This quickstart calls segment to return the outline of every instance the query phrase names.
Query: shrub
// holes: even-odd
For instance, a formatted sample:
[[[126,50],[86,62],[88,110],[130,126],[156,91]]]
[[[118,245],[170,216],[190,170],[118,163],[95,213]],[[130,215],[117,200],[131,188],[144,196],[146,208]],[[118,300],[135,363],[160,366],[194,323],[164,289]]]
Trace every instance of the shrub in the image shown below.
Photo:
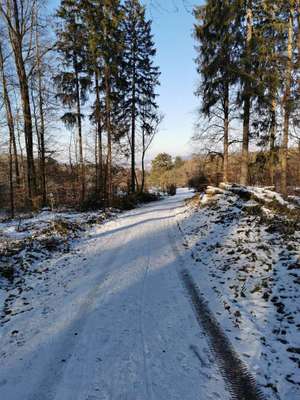
[[[80,207],[80,211],[96,211],[100,209],[104,208],[104,202],[103,200],[99,198],[99,196],[94,193],[92,194],[90,194],[83,203],[82,203]]]
[[[196,175],[195,175],[189,179],[188,184],[189,188],[192,188],[199,192],[205,191],[205,190],[209,183],[209,179],[208,178],[203,172],[200,172]]]
[[[129,194],[126,196],[116,198],[114,202],[114,206],[123,210],[129,210],[134,208],[139,204],[145,203],[149,203],[154,201],[158,201],[160,198],[159,194],[152,193],[148,192],[138,192],[133,194]]]
[[[172,196],[176,195],[177,189],[177,188],[175,184],[171,184],[167,186],[167,194],[171,196]]]

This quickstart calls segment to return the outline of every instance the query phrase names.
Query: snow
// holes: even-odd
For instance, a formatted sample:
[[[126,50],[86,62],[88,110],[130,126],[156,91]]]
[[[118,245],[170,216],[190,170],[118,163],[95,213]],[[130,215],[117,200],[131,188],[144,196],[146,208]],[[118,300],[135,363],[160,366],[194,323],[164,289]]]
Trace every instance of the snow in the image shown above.
[[[288,203],[284,200],[280,194],[270,190],[269,190],[265,188],[253,187],[249,189],[256,195],[256,197],[265,201],[269,201],[276,200],[279,204],[283,205],[287,205]]]
[[[71,222],[79,224],[87,224],[94,218],[103,218],[103,220],[107,218],[107,216],[117,212],[117,210],[109,209],[105,211],[87,212],[83,213],[72,211],[67,212],[49,211],[43,211],[31,217],[22,217],[11,220],[0,222],[0,231],[1,235],[6,236],[13,239],[17,239],[26,237],[30,237],[39,233],[44,229],[49,227],[57,221],[65,220]]]
[[[228,400],[230,397],[210,351],[204,332],[200,330],[178,276],[179,261],[170,244],[171,236],[179,234],[174,216],[184,211],[183,199],[191,194],[181,190],[178,195],[123,214],[101,226],[97,225],[90,229],[75,243],[70,252],[60,254],[42,262],[37,265],[39,273],[23,274],[24,281],[12,289],[7,289],[6,296],[14,296],[9,303],[10,318],[1,324],[0,349],[0,397],[8,400],[31,399],[46,400],[121,399],[178,399],[193,400],[197,398]]]
[[[249,188],[259,199],[267,202],[265,206],[260,206],[262,215],[256,212],[252,213],[251,209],[260,205],[254,200],[244,201],[229,191],[225,191],[223,195],[210,196],[210,202],[201,201],[199,205],[187,208],[185,213],[178,221],[184,234],[186,243],[194,260],[193,273],[202,291],[234,346],[251,371],[255,371],[258,382],[264,389],[267,398],[296,400],[300,398],[300,376],[299,372],[300,362],[300,317],[300,289],[300,228],[289,231],[288,221],[282,216],[277,216],[268,209],[268,200],[274,198],[281,204],[287,204],[279,195],[266,189]],[[223,189],[231,190],[231,186],[224,184]]]
[[[69,239],[70,245],[61,252],[47,253],[22,272],[13,283],[7,283],[0,288],[0,298],[4,303],[5,316],[0,321],[0,398],[12,400],[111,400],[118,399],[141,400],[168,399],[172,400],[219,399],[226,400],[232,398],[220,372],[206,334],[199,325],[179,277],[179,271],[187,267],[235,349],[263,389],[267,399],[299,399],[299,283],[299,253],[300,231],[291,232],[284,219],[277,218],[267,207],[252,199],[245,201],[224,187],[188,202],[183,201],[193,196],[192,192],[181,189],[176,195],[119,215],[115,218],[97,223],[87,228],[86,215],[64,215],[80,226],[84,223],[85,231]],[[24,221],[25,231],[19,233],[14,222],[1,225],[2,235],[13,240],[39,236],[35,230],[38,222],[42,230],[48,229],[53,214],[35,216],[35,221]]]
[[[289,207],[292,205],[288,201],[284,200],[282,196],[278,193],[268,187],[261,187],[245,186],[236,184],[232,184],[220,183],[220,187],[224,190],[236,192],[237,191],[245,192],[250,194],[256,199],[266,203],[270,203],[273,201],[277,201],[280,205]],[[214,188],[215,192],[217,190],[220,194],[220,188]],[[228,196],[228,191],[227,194]]]
[[[300,197],[298,196],[288,196],[288,200],[289,200],[293,203],[294,203],[298,206],[300,206]]]
[[[107,209],[98,211],[82,213],[76,212],[57,212],[43,211],[35,215],[29,216],[25,216],[12,220],[1,220],[0,225],[0,272],[3,271],[10,269],[12,275],[16,278],[22,279],[23,274],[34,271],[37,264],[37,271],[39,265],[43,260],[51,258],[54,253],[61,252],[68,252],[74,243],[82,234],[86,229],[95,224],[100,224],[117,215],[119,211],[112,209]],[[5,279],[1,278],[1,272],[0,274],[0,286],[5,286]]]

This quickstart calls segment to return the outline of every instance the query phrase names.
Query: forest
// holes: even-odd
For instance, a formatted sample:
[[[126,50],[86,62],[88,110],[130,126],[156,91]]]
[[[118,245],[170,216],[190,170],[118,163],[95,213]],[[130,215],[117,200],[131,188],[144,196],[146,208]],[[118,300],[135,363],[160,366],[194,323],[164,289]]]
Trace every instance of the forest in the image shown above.
[[[238,182],[242,184],[273,186],[285,196],[295,190],[300,185],[300,162],[299,99],[300,82],[299,78],[300,58],[300,5],[298,0],[279,0],[275,1],[263,0],[219,0],[208,0],[205,5],[196,7],[195,12],[195,35],[197,51],[197,70],[201,79],[196,93],[199,98],[199,116],[194,139],[201,144],[202,153],[223,171],[221,179],[225,182]]]
[[[167,175],[164,183],[155,180],[155,166],[151,173],[148,186],[149,165],[147,154],[163,120],[163,114],[158,105],[160,72],[156,62],[156,47],[152,31],[152,22],[145,7],[138,1],[70,0],[62,1],[54,13],[50,13],[44,3],[38,0],[1,1],[1,14],[0,71],[1,75],[0,206],[13,216],[16,212],[40,209],[54,204],[84,209],[97,208],[113,205],[120,206],[120,198],[141,196],[152,185],[156,186],[196,184],[197,189],[207,183],[234,182],[243,184],[272,186],[285,196],[295,193],[300,185],[299,77],[300,59],[300,1],[257,1],[227,0],[207,1],[205,5],[195,6],[193,11],[195,20],[193,32],[197,56],[195,60],[199,81],[195,94],[199,105],[192,141],[197,145],[197,151],[187,160],[183,160],[183,173]]]
[[[145,184],[145,157],[162,118],[157,105],[157,89],[160,72],[154,61],[156,51],[151,28],[151,22],[146,15],[145,9],[138,0],[119,1],[95,0],[62,0],[54,15],[48,14],[44,2],[37,0],[1,1],[0,18],[1,39],[0,46],[1,101],[0,205],[14,215],[16,210],[37,210],[52,204],[84,208],[111,206],[120,191],[128,193],[143,193]],[[138,180],[136,169],[136,157],[140,165]]]

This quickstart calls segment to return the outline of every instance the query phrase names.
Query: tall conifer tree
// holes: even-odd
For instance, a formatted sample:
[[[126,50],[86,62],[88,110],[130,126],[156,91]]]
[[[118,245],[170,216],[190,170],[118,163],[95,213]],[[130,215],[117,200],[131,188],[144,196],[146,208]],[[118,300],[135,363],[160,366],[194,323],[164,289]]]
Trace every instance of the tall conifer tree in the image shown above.
[[[88,67],[92,81],[94,96],[92,111],[90,118],[95,125],[96,129],[95,153],[96,171],[96,180],[95,191],[98,199],[103,199],[104,195],[104,171],[103,148],[103,113],[104,109],[102,91],[103,93],[102,77],[103,79],[103,59],[102,48],[104,37],[103,27],[104,19],[104,4],[103,0],[82,0],[81,3],[82,11],[87,31],[88,45]]]
[[[123,26],[125,38],[125,47],[124,56],[127,86],[127,94],[125,99],[124,108],[125,114],[130,115],[130,125],[131,129],[130,136],[131,160],[131,191],[136,192],[136,135],[138,120],[145,109],[145,101],[148,105],[148,110],[157,108],[155,88],[158,84],[159,72],[158,68],[154,64],[154,58],[156,51],[151,30],[151,21],[146,19],[145,9],[141,4],[139,0],[126,0],[124,6],[124,19]]]
[[[87,34],[82,16],[81,4],[80,0],[62,0],[61,4],[57,12],[59,20],[59,27],[57,30],[57,49],[60,59],[60,69],[59,73],[55,78],[58,89],[58,97],[61,101],[63,105],[68,107],[69,109],[62,117],[63,122],[68,126],[76,126],[77,130],[79,147],[80,191],[80,199],[81,203],[85,200],[86,190],[82,124],[82,105],[87,99],[87,90],[90,85],[90,79],[86,63],[87,59]]]
[[[283,102],[284,114],[283,133],[281,153],[281,191],[284,196],[288,195],[287,194],[287,187],[288,157],[289,135],[289,131],[290,119],[293,105],[292,96],[292,85],[293,63],[294,39],[294,28],[295,6],[295,0],[288,0],[285,4],[285,13],[287,16],[287,31],[286,54],[285,72],[284,87]]]
[[[237,48],[237,30],[236,17],[237,5],[235,0],[208,0],[205,7],[199,7],[195,9],[195,16],[197,21],[195,27],[195,37],[199,44],[198,49],[199,54],[197,58],[197,68],[202,77],[202,80],[196,94],[202,98],[202,105],[201,110],[205,116],[210,117],[218,109],[222,109],[223,130],[224,134],[223,139],[223,181],[228,182],[228,162],[229,140],[230,98],[230,89],[237,79],[235,72],[235,60]]]

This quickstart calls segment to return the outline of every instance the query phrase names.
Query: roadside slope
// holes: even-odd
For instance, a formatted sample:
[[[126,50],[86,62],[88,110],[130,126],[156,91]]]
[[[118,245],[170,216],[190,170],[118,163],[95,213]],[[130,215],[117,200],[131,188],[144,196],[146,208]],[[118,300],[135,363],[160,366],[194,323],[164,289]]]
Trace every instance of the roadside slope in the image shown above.
[[[189,270],[199,287],[200,293],[208,302],[209,309],[214,310],[215,316],[243,361],[254,375],[268,398],[296,400],[300,395],[299,369],[300,365],[299,317],[300,281],[300,228],[296,209],[282,200],[278,194],[259,188],[244,188],[234,187],[233,191],[214,188],[208,189],[208,195],[188,206],[183,214],[178,216],[178,222],[184,236],[184,247],[188,249],[193,260]],[[253,198],[249,198],[249,194],[254,193]]]

